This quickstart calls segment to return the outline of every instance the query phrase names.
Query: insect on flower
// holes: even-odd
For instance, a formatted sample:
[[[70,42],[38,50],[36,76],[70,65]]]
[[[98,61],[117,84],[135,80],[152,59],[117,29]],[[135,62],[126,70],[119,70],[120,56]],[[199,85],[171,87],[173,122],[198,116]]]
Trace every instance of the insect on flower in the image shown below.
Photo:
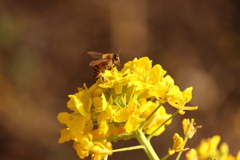
[[[91,57],[99,59],[90,62],[89,66],[93,66],[92,73],[93,77],[96,78],[103,77],[103,74],[105,70],[110,70],[115,67],[117,66],[115,65],[120,65],[120,59],[119,54],[115,53],[107,53],[105,54],[93,51],[86,52],[91,55]]]

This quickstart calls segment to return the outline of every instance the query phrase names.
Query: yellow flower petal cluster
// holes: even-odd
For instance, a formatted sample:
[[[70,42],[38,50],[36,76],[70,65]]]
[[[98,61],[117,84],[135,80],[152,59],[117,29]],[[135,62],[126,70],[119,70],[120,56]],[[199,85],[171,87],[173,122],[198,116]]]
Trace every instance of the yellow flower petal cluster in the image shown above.
[[[115,141],[119,139],[116,135],[135,132],[140,127],[146,134],[150,134],[154,133],[154,136],[161,134],[165,130],[165,126],[170,124],[172,120],[168,120],[171,115],[166,113],[166,109],[162,104],[167,103],[176,108],[180,114],[184,114],[185,110],[196,110],[198,106],[192,107],[184,106],[192,99],[192,86],[181,92],[178,86],[174,85],[174,80],[168,75],[166,73],[159,64],[152,66],[152,61],[147,57],[143,57],[126,63],[121,71],[119,71],[115,68],[104,71],[104,81],[100,78],[89,88],[84,84],[83,88],[80,88],[78,92],[72,95],[68,95],[70,99],[67,103],[67,107],[70,109],[71,113],[65,112],[59,113],[58,118],[59,122],[67,127],[61,131],[61,138],[59,139],[59,143],[63,143],[70,140],[74,140],[74,146],[80,158],[82,159],[92,154],[93,158],[97,160],[100,160],[111,154],[111,145],[110,141]],[[114,138],[108,139],[111,135]],[[179,151],[179,149],[175,149],[175,151]],[[153,116],[150,114],[154,112]]]
[[[195,126],[194,120],[192,117],[191,121],[188,119],[183,119],[182,123],[184,132],[184,135],[191,139],[196,132],[197,130],[197,128],[201,128],[201,126]]]
[[[197,149],[192,149],[187,152],[186,157],[187,160],[207,160],[212,159],[212,160],[216,159],[227,160],[240,160],[240,150],[238,153],[236,157],[235,157],[230,154],[229,153],[229,148],[227,144],[228,143],[220,143],[222,144],[218,148],[221,138],[219,135],[216,135],[211,138],[205,139],[203,139],[198,147],[195,148]]]
[[[197,151],[194,149],[190,149],[186,154],[186,160],[198,160]]]
[[[174,145],[173,143],[173,148],[171,149],[169,148],[168,154],[171,155],[172,155],[176,152],[182,152],[187,150],[190,148],[184,148],[184,142],[182,137],[180,137],[176,132],[173,137]]]
[[[151,134],[161,125],[169,118],[171,117],[171,114],[167,114],[166,111],[166,109],[162,106],[160,106],[160,107],[154,114],[151,118],[149,122],[148,121],[144,127],[144,130],[146,130],[146,133],[150,135]],[[154,103],[150,103],[149,107],[148,107],[143,116],[143,117],[147,118],[150,114],[152,111],[156,109],[158,104]],[[163,126],[153,135],[156,136],[157,136],[161,134],[161,133],[165,131],[165,126]],[[171,124],[172,120],[172,119],[165,124],[167,125]]]

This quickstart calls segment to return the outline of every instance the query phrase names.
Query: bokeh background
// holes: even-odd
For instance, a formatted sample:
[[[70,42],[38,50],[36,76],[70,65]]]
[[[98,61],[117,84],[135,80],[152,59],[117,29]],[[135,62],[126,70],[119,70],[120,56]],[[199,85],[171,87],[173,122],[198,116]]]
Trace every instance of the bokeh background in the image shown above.
[[[190,86],[194,86],[193,99],[189,105],[200,105],[197,111],[188,112],[183,116],[177,116],[171,126],[167,127],[168,131],[153,139],[153,144],[161,158],[167,153],[167,149],[172,146],[172,137],[175,132],[182,134],[181,121],[182,117],[195,118],[197,123],[203,125],[203,128],[198,130],[194,138],[188,142],[187,147],[194,147],[198,145],[202,138],[207,138],[217,134],[221,135],[223,141],[229,144],[230,152],[235,156],[240,147],[240,28],[240,0],[209,0],[193,1],[189,0],[175,1],[134,0],[130,1],[124,0],[74,0],[70,1],[62,0],[10,0],[0,0],[0,148],[0,160],[79,160],[72,146],[72,142],[62,144],[58,144],[59,132],[62,127],[56,119],[58,112],[68,111],[66,107],[67,95],[76,93],[78,88],[85,82],[89,86],[94,83],[91,73],[91,69],[88,65],[92,58],[85,52],[90,51],[98,51],[104,53],[121,51],[120,55],[122,64],[136,57],[147,56],[153,60],[153,64],[161,64],[175,80],[175,84],[179,85],[182,90]],[[143,150],[115,153],[109,159],[126,160],[130,159],[143,160],[147,159]],[[133,145],[136,140],[113,143],[114,148]],[[173,111],[167,108],[168,113]]]

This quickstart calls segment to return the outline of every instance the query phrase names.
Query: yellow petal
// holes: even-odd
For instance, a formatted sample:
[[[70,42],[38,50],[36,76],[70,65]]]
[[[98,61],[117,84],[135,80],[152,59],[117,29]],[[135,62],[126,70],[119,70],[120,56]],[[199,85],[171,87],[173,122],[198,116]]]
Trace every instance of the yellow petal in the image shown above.
[[[69,122],[69,118],[71,114],[70,114],[66,112],[62,112],[58,114],[57,118],[59,122],[63,124],[67,124]]]
[[[183,92],[184,101],[187,103],[192,99],[192,93],[193,87],[188,87],[190,88],[186,88]]]
[[[130,133],[136,130],[139,126],[144,120],[145,119],[139,118],[139,117],[135,115],[131,115],[128,120],[124,127],[125,128],[127,133]]]
[[[198,159],[197,152],[195,149],[193,149],[189,150],[186,154],[186,160],[197,160]]]
[[[166,71],[162,69],[162,66],[158,64],[154,66],[153,67],[150,71],[149,74],[149,79],[153,84],[157,84],[163,77],[166,73]]]
[[[63,143],[68,141],[71,140],[72,136],[70,131],[69,128],[64,128],[66,129],[62,129],[61,132],[61,136],[59,140],[58,139],[58,143]]]
[[[130,115],[130,113],[127,107],[123,108],[117,111],[114,116],[114,121],[117,122],[126,122]]]
[[[83,106],[83,104],[81,100],[75,95],[70,95],[68,96],[70,99],[68,103],[68,108],[73,108],[74,107],[78,110],[81,115],[86,116],[87,113],[86,112]]]
[[[74,136],[78,135],[84,128],[86,123],[86,121],[83,116],[77,115],[71,115],[70,118],[70,120],[68,124],[67,125],[69,128],[71,132]]]
[[[116,94],[121,94],[122,92],[122,86],[123,88],[122,84],[118,83],[117,85],[116,83],[115,90]]]
[[[101,97],[94,97],[93,100],[93,104],[96,112],[98,112],[105,111],[107,107],[107,102],[104,94],[102,94]]]

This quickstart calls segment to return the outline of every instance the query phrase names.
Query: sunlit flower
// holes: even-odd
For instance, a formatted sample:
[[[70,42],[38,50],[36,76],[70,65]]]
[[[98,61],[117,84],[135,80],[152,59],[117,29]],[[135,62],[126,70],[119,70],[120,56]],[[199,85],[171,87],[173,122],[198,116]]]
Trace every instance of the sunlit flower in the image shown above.
[[[236,160],[240,160],[240,151],[238,151],[236,158]]]
[[[85,90],[83,90],[73,95],[69,95],[70,100],[68,101],[67,106],[70,110],[72,110],[76,112],[79,112],[82,116],[86,116],[88,115],[90,111],[90,107],[92,106],[92,98],[90,94]]]
[[[200,144],[196,149],[192,149],[186,153],[187,160],[195,160],[197,156],[198,160],[209,160],[209,159],[213,160],[217,159],[222,160],[239,160],[240,158],[240,150],[239,152],[236,157],[235,157],[230,154],[229,153],[229,148],[227,144],[228,143],[221,143],[221,144],[218,149],[219,142],[220,144],[220,139],[221,139],[219,135],[216,135],[211,138],[206,139],[202,140]]]
[[[94,146],[90,149],[91,153],[92,151],[93,153],[92,159],[95,160],[102,160],[107,156],[113,154],[111,153],[112,147],[111,143],[107,142],[108,141],[104,141],[102,142],[94,142]]]
[[[104,94],[102,94],[101,97],[94,97],[93,100],[93,105],[95,109],[94,108],[94,112],[98,113],[99,112],[105,111],[107,107],[108,104],[107,103],[106,98]]]
[[[171,117],[171,114],[167,114],[165,108],[162,106],[161,106],[150,119],[146,124],[144,127],[144,130],[146,130],[146,133],[150,135],[150,134],[158,128],[163,123],[169,118]],[[145,118],[146,118],[157,108],[159,104],[157,103],[149,102],[150,105],[149,106],[143,116]],[[165,125],[170,125],[172,120],[169,120],[166,124],[161,127],[154,135],[155,136],[157,136],[161,134],[165,129]]]
[[[219,143],[221,138],[220,137],[219,135],[215,135],[217,136],[213,136],[212,138],[208,138],[206,141],[205,139],[201,141],[201,144],[197,147],[197,151],[200,158],[201,157],[203,159],[205,159],[209,157],[216,157],[217,153],[217,147]]]
[[[64,128],[66,129],[62,129],[61,132],[61,136],[59,140],[58,139],[58,143],[63,143],[68,141],[72,139],[72,135],[69,129],[70,128]]]
[[[147,57],[143,57],[138,59],[136,58],[132,61],[130,61],[124,64],[124,68],[120,71],[123,72],[125,72],[129,70],[130,74],[131,74],[135,77],[132,77],[139,80],[139,81],[143,81],[143,82],[147,80],[148,80],[149,76],[148,77],[149,72],[152,67],[152,61]]]
[[[165,131],[165,126],[170,124],[173,117],[177,114],[167,114],[164,103],[168,103],[177,109],[179,113],[183,114],[187,110],[196,110],[198,106],[192,107],[185,106],[192,98],[192,86],[180,92],[179,87],[175,85],[172,76],[166,75],[166,71],[159,64],[152,66],[152,61],[147,57],[142,58],[136,58],[132,61],[127,62],[120,72],[115,67],[110,70],[105,70],[102,74],[104,82],[100,77],[89,89],[85,83],[82,88],[79,88],[77,93],[67,96],[71,99],[67,102],[67,106],[71,111],[71,113],[63,112],[58,114],[58,121],[67,128],[61,130],[61,137],[58,142],[63,143],[70,140],[74,141],[74,147],[77,152],[78,156],[82,159],[91,155],[93,160],[101,160],[112,154],[112,149],[111,142],[126,138],[131,138],[137,136],[138,131],[149,135],[149,137],[158,135]],[[169,149],[169,154],[185,151],[183,139],[176,133],[173,138],[174,142],[173,149]],[[196,127],[188,121],[184,121],[184,126],[186,134],[190,137],[196,132]]]
[[[100,87],[105,88],[114,88],[116,94],[120,94],[122,93],[122,89],[127,83],[128,85],[129,80],[128,71],[122,72],[118,72],[115,67],[114,69],[110,71],[108,70],[105,71],[104,77],[107,79],[105,83],[99,84]]]
[[[106,99],[105,95],[103,94],[102,93],[101,97],[94,97],[93,99],[93,103],[94,109],[92,111],[94,114],[97,113],[95,121],[96,120],[98,124],[98,131],[101,132],[103,133],[101,134],[106,134],[108,132],[109,126],[108,122],[112,122],[113,116],[113,115],[117,109],[119,107],[112,105],[113,101],[111,96],[110,95],[108,102]]]
[[[139,126],[145,119],[143,118],[141,118],[141,116],[145,111],[148,108],[149,104],[148,102],[144,104],[141,105],[137,100],[137,96],[134,96],[127,106],[121,109],[117,112],[116,113],[114,117],[114,121],[117,122],[126,122],[126,125],[125,123],[124,127],[127,133],[130,133],[136,130]]]
[[[197,151],[194,149],[190,149],[186,154],[186,160],[198,160]]]
[[[183,140],[182,137],[180,137],[176,132],[173,137],[174,145],[173,143],[173,147],[171,150],[170,147],[168,152],[170,156],[171,155],[172,155],[176,152],[182,152],[187,150],[190,148],[185,148],[184,150],[184,145],[185,145]]]
[[[78,155],[81,159],[85,159],[84,158],[89,156],[89,152],[92,147],[94,147],[94,145],[92,141],[92,136],[89,132],[88,134],[80,133],[82,134],[78,134],[78,137],[80,138],[77,138],[75,144],[74,143],[73,147],[77,152]]]
[[[107,133],[103,133],[100,129],[95,129],[91,131],[91,133],[93,136],[93,140],[100,139],[106,137],[120,134],[125,133],[126,133],[126,132],[123,126],[116,126],[112,124],[109,124],[108,127],[108,131]],[[117,139],[111,139],[114,141]]]
[[[184,135],[191,139],[196,132],[197,130],[197,128],[201,128],[201,126],[195,126],[194,119],[191,119],[191,123],[189,119],[183,119],[182,123],[184,132]]]
[[[61,122],[61,123],[66,125],[69,129],[73,136],[75,136],[81,133],[83,130],[88,120],[89,122],[90,120],[90,116],[87,116],[87,117],[77,114],[70,114],[66,112],[61,112],[63,113],[59,113],[57,119],[58,117],[59,122]]]
[[[121,72],[125,72],[128,71],[129,73],[129,77],[132,84],[132,85],[136,86],[136,90],[138,91],[142,90],[146,90],[150,89],[151,85],[149,82],[149,81],[152,76],[156,76],[156,74],[155,75],[153,70],[151,73],[152,68],[152,61],[147,57],[143,57],[138,59],[136,58],[132,61],[127,62],[124,66],[124,67],[121,71]],[[160,71],[159,74],[161,73]],[[156,78],[158,77],[154,77]],[[151,77],[150,75],[151,74]]]
[[[196,106],[192,107],[185,106],[185,104],[189,102],[192,98],[192,87],[190,87],[186,89],[182,92],[180,90],[178,86],[172,86],[168,91],[166,95],[166,99],[169,104],[174,107],[178,109],[180,114],[184,114],[185,113],[184,110],[195,110],[199,107]]]

